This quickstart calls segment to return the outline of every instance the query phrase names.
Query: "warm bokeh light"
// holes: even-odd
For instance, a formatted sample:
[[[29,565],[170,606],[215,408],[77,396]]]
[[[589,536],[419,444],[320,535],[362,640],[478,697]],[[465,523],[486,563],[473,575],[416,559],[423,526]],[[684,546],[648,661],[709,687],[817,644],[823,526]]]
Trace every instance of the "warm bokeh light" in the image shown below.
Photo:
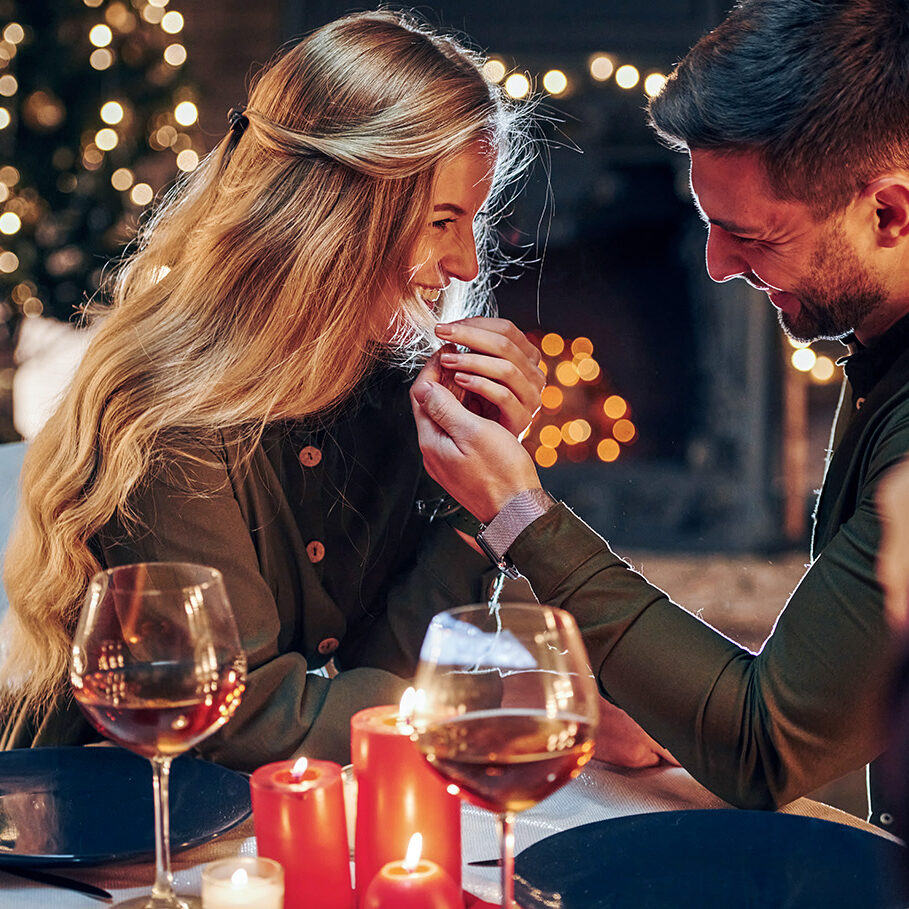
[[[18,232],[21,227],[21,218],[14,212],[8,211],[0,215],[0,232],[6,235],[12,235]]]
[[[107,47],[111,42],[113,38],[113,34],[111,28],[105,24],[97,24],[90,30],[89,39],[92,45],[99,48]]]
[[[662,73],[655,72],[648,74],[644,81],[644,90],[647,95],[652,98],[660,94],[667,81],[666,77]]]
[[[611,419],[617,420],[624,416],[627,411],[627,402],[621,397],[617,395],[611,395],[603,402],[603,410],[605,415]]]
[[[0,168],[0,181],[8,186],[13,186],[17,185],[21,177],[19,171],[14,167],[10,165],[7,165]]]
[[[101,48],[92,52],[89,59],[90,65],[95,69],[101,71],[108,69],[112,65],[114,58],[112,52],[106,48]]]
[[[803,372],[810,372],[815,365],[817,357],[813,350],[808,347],[796,349],[791,356],[791,362],[794,368]]]
[[[613,439],[604,439],[597,444],[597,455],[599,459],[605,462],[613,462],[619,457],[620,451],[620,445]]]
[[[490,58],[483,66],[483,72],[486,79],[494,83],[500,83],[505,76],[507,71],[505,64],[501,60],[494,58]]]
[[[560,430],[557,426],[549,424],[541,428],[539,435],[539,440],[541,444],[547,447],[555,449],[562,443],[562,435]]]
[[[563,361],[558,364],[555,371],[557,381],[568,388],[578,384],[579,378],[577,367],[571,361]]]
[[[181,44],[175,43],[168,46],[165,50],[163,55],[165,62],[174,67],[182,65],[187,60],[187,53],[186,48]]]
[[[130,194],[130,198],[133,203],[140,206],[148,205],[154,197],[154,193],[150,185],[146,183],[138,183],[133,188]]]
[[[561,407],[564,399],[562,391],[557,386],[546,385],[541,394],[541,402],[543,407],[548,410],[556,410]]]
[[[613,60],[608,55],[602,54],[597,54],[591,58],[589,65],[589,69],[591,76],[594,80],[602,82],[608,80],[613,74],[615,67]]]
[[[526,76],[520,73],[512,73],[505,81],[505,90],[509,96],[515,99],[520,99],[526,97],[530,91],[530,81]]]
[[[624,443],[630,442],[634,437],[636,433],[636,429],[633,423],[629,420],[624,418],[617,421],[614,425],[612,430],[614,438],[618,441]]]
[[[113,187],[119,191],[124,191],[130,188],[133,184],[135,178],[133,172],[127,168],[118,168],[111,176],[111,183]]]
[[[543,85],[546,91],[552,95],[557,96],[565,92],[568,86],[568,79],[564,72],[558,69],[554,69],[546,72],[543,78]]]
[[[101,119],[106,123],[110,125],[114,125],[119,123],[123,120],[124,114],[124,109],[122,105],[115,101],[109,101],[102,106],[100,112]]]
[[[563,338],[559,335],[555,333],[548,333],[541,339],[541,348],[544,354],[553,357],[560,355],[565,348],[565,343]]]
[[[576,419],[571,422],[568,429],[568,434],[573,442],[578,443],[587,441],[590,437],[592,432],[592,428],[589,422],[583,419]]]
[[[96,8],[100,6],[103,2],[103,0],[83,0],[85,6],[92,8]]]
[[[11,97],[16,94],[18,87],[18,83],[14,76],[10,74],[5,74],[0,79],[0,95],[7,97]]]
[[[799,349],[804,348],[809,346],[810,342],[805,342],[796,340],[786,335],[786,339],[791,347],[795,349]]]
[[[538,367],[544,376],[548,376],[549,369],[548,365],[545,361],[541,359],[538,363]]]
[[[103,161],[103,152],[96,146],[92,143],[83,150],[82,161],[83,165],[86,169],[93,170],[97,169]]]
[[[7,24],[3,31],[3,39],[11,44],[16,45],[23,41],[25,34],[23,27],[18,23],[12,22]]]
[[[615,76],[616,83],[623,89],[630,89],[636,86],[640,79],[640,74],[637,68],[630,64],[624,64],[617,69]]]
[[[164,14],[160,24],[162,29],[169,34],[177,34],[183,29],[184,23],[183,15],[176,11],[170,11]]]
[[[96,146],[103,151],[107,151],[111,150],[117,146],[119,139],[117,132],[110,128],[105,128],[100,130],[96,133],[94,141]]]
[[[159,6],[149,4],[141,9],[141,15],[144,20],[151,24],[160,24],[164,16],[164,9]]]
[[[5,108],[0,107],[0,130],[5,129],[9,125],[11,121],[11,117],[9,111]]]
[[[161,8],[166,7],[169,0],[148,0],[149,4],[152,6]]]
[[[537,464],[541,467],[547,468],[553,466],[558,459],[558,455],[555,449],[545,446],[539,446],[534,453],[534,457]]]
[[[587,357],[579,362],[576,367],[581,380],[588,382],[596,381],[599,377],[601,372],[599,364],[592,357]]]
[[[198,118],[198,110],[195,104],[191,101],[182,101],[176,105],[174,112],[174,116],[178,124],[182,126],[189,126],[196,122]]]
[[[589,356],[593,353],[594,347],[592,342],[588,337],[579,336],[572,341],[571,346],[571,353],[576,356],[581,355],[585,355]]]
[[[560,429],[560,434],[564,442],[569,445],[575,445],[576,441],[571,432],[573,421],[568,421],[562,425]]]
[[[19,258],[11,251],[5,251],[0,256],[0,273],[9,274],[15,272],[19,265]]]
[[[41,315],[43,311],[43,304],[41,300],[36,297],[32,296],[23,302],[22,307],[23,314],[27,317],[31,318],[36,317]]]
[[[833,360],[826,356],[818,356],[811,372],[812,377],[817,381],[822,382],[826,382],[833,378],[835,371],[835,365]]]
[[[178,154],[176,158],[176,162],[179,169],[185,172],[190,172],[198,166],[199,162],[199,155],[192,149],[185,149]]]

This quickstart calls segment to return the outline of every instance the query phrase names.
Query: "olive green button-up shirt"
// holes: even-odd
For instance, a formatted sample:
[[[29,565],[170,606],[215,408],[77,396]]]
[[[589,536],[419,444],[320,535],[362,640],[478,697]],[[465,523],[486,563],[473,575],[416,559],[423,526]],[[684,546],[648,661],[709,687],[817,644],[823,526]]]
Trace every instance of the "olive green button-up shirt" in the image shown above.
[[[878,481],[909,452],[909,319],[902,320],[869,352],[875,368],[867,372],[861,394],[843,396],[841,441],[828,464],[816,514],[811,564],[778,620],[773,633],[758,655],[747,651],[677,605],[610,550],[608,544],[563,505],[557,505],[523,531],[508,552],[517,567],[526,576],[540,600],[572,611],[582,627],[601,690],[663,744],[701,783],[729,802],[743,807],[768,808],[787,803],[873,760],[883,749],[881,712],[886,701],[892,639],[883,614],[883,597],[875,572],[880,529],[875,497]]]
[[[107,567],[135,561],[189,560],[221,569],[250,667],[241,706],[228,724],[197,747],[203,756],[244,771],[297,754],[348,762],[350,716],[360,708],[398,701],[416,664],[423,635],[431,617],[445,608],[483,600],[491,576],[489,561],[464,544],[445,521],[430,521],[418,513],[415,502],[441,493],[423,471],[408,396],[410,378],[398,369],[377,369],[338,412],[320,419],[269,425],[247,464],[227,433],[207,442],[182,443],[167,449],[164,466],[138,491],[133,502],[144,529],[130,532],[115,522],[97,536],[96,549]],[[81,743],[93,737],[77,707],[69,699],[39,720],[22,716],[7,718],[3,747]],[[340,674],[330,679],[310,672],[325,665],[332,658]]]

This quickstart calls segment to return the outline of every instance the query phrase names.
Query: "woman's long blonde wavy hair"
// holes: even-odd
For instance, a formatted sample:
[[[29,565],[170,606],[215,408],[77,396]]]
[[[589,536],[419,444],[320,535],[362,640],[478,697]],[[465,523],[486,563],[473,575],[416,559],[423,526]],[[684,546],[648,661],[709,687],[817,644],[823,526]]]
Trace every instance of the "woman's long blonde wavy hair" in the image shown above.
[[[0,668],[0,707],[38,712],[64,689],[71,638],[88,580],[100,566],[91,548],[92,537],[111,520],[136,521],[129,507],[131,493],[161,465],[164,433],[203,434],[233,427],[252,445],[267,422],[320,412],[348,394],[377,355],[415,361],[432,347],[433,316],[408,288],[408,257],[427,221],[434,175],[440,163],[481,139],[498,152],[491,199],[500,199],[526,160],[526,112],[513,105],[483,78],[478,56],[403,14],[381,11],[339,18],[288,49],[261,73],[249,96],[246,130],[232,129],[197,169],[168,195],[139,233],[135,249],[114,272],[108,286],[109,305],[93,308],[97,333],[63,402],[29,449],[22,477],[22,503],[6,560],[5,577],[11,608],[2,631],[6,650]],[[488,246],[477,227],[481,275],[471,286],[443,294],[443,318],[481,311],[488,294]]]

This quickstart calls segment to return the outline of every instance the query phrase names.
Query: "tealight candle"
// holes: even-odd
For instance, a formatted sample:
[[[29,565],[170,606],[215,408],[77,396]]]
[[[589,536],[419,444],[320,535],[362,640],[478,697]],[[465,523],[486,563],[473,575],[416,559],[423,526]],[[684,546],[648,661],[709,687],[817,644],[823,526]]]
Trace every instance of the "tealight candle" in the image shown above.
[[[282,909],[284,893],[284,871],[279,863],[266,858],[246,857],[224,859],[205,865],[202,871],[202,909]]]
[[[412,836],[405,860],[385,864],[371,882],[366,891],[361,905],[361,909],[455,909],[465,909],[460,890],[449,875],[437,863],[420,858],[421,835],[417,833]]]
[[[443,780],[430,769],[411,738],[411,727],[400,721],[399,716],[408,712],[394,706],[381,706],[360,711],[352,717],[352,758],[358,788],[355,845],[357,891],[361,894],[385,864],[399,860],[405,854],[411,834],[418,829],[424,833],[423,853],[425,858],[441,866],[460,889],[461,859],[460,801]]]
[[[286,761],[268,764],[255,771],[251,779],[252,806],[259,855],[278,861],[283,866],[285,875],[285,909],[316,907],[320,909],[353,909],[354,901],[351,880],[340,765],[332,762],[303,759],[296,762]]]

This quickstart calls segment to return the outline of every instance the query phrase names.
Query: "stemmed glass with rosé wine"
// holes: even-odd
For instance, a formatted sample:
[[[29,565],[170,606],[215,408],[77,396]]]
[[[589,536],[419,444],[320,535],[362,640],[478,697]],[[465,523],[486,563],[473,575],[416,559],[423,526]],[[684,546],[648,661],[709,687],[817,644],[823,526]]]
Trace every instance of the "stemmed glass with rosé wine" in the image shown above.
[[[593,754],[600,698],[590,669],[587,654],[573,617],[561,609],[535,604],[504,603],[496,606],[474,605],[455,608],[434,616],[425,635],[414,681],[416,691],[410,719],[414,740],[432,769],[458,788],[461,798],[497,814],[502,858],[502,908],[513,908],[514,815],[536,804],[578,775]]]
[[[134,909],[183,909],[199,905],[199,900],[175,895],[170,865],[168,783],[171,761],[226,723],[237,708],[245,685],[246,661],[221,574],[213,568],[187,563],[151,562],[123,566],[100,572],[91,579],[72,645],[71,678],[75,698],[95,728],[113,742],[148,758],[152,764],[155,812],[156,876],[150,896],[129,900],[117,905]]]

